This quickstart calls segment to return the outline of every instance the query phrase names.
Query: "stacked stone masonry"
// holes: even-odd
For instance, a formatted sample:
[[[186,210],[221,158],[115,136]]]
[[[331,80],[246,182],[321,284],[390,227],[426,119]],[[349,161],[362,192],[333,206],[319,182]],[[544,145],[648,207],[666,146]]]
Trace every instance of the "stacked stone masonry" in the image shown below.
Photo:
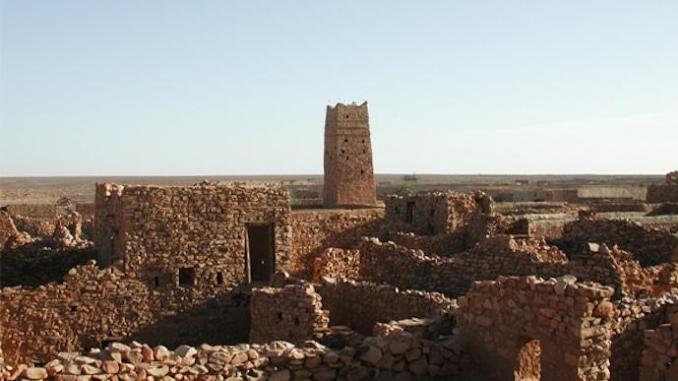
[[[203,183],[190,187],[121,186],[107,184],[97,185],[97,223],[95,239],[97,247],[104,248],[100,253],[99,262],[105,265],[122,260],[125,272],[138,275],[145,281],[159,288],[171,287],[182,282],[181,272],[189,286],[203,285],[236,284],[249,280],[252,275],[247,239],[250,226],[270,226],[272,231],[272,245],[274,249],[270,272],[276,269],[285,269],[289,263],[292,246],[289,195],[287,190],[278,186],[219,185]]]
[[[567,278],[544,280],[533,276],[523,277],[499,277],[496,281],[478,282],[465,297],[459,299],[458,327],[461,333],[468,341],[472,357],[478,362],[478,366],[497,380],[519,379],[572,380],[609,380],[610,329],[615,306],[609,301],[614,289],[591,283],[576,283],[574,278]]]
[[[678,237],[663,229],[648,228],[631,221],[623,220],[590,219],[586,218],[574,221],[565,225],[562,239],[564,247],[576,246],[588,242],[604,243],[609,246],[617,245],[626,250],[633,252],[637,260],[644,266],[656,265],[671,262],[673,257],[678,255]]]
[[[278,340],[284,340],[299,343],[311,339],[320,339],[328,333],[329,321],[329,312],[323,309],[323,304],[320,296],[311,284],[303,284],[299,285],[291,284],[280,288],[266,287],[253,289],[250,301],[250,320],[255,323],[251,325],[250,334],[250,342],[261,343]]]
[[[326,112],[325,135],[324,172],[324,207],[351,206],[374,206],[376,202],[376,188],[374,178],[367,102],[360,105],[348,105],[338,104],[334,107],[328,106]]]
[[[318,289],[324,306],[331,312],[330,316],[331,324],[348,326],[364,335],[368,335],[373,332],[376,323],[419,317],[439,317],[456,310],[456,301],[448,298],[439,293],[410,290],[400,290],[390,285],[379,285],[372,283],[329,279],[325,279]]]

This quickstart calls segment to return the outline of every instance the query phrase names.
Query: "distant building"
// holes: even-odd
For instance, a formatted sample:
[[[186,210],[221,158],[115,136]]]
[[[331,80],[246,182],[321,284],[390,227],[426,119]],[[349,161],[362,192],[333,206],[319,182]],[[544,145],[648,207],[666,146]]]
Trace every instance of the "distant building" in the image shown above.
[[[347,206],[351,207],[362,206],[372,206],[376,204],[376,191],[373,166],[367,101],[360,105],[346,105],[339,103],[334,107],[328,106],[326,112],[325,135],[324,170],[324,191],[323,202],[325,207]]]

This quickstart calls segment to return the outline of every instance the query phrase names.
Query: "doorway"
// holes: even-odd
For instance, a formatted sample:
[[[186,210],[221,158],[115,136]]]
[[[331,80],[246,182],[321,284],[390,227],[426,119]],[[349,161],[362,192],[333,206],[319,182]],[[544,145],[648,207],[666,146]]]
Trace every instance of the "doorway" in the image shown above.
[[[246,273],[249,282],[269,282],[275,269],[274,230],[274,225],[272,224],[247,224],[247,242]]]
[[[414,223],[414,212],[415,202],[413,201],[408,201],[406,205],[406,222],[410,224]]]

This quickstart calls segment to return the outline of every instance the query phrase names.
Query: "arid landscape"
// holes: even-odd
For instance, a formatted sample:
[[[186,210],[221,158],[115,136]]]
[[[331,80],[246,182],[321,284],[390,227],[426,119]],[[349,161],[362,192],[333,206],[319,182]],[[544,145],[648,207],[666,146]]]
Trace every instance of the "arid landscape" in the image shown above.
[[[0,298],[1,379],[183,380],[552,380],[670,380],[678,375],[678,172],[657,176],[564,176],[374,175],[367,103],[327,107],[323,176],[2,178]]]
[[[584,0],[559,1],[360,1],[0,0],[0,381],[678,381],[678,1]]]
[[[259,176],[177,176],[129,177],[113,176],[91,177],[0,177],[0,205],[17,204],[47,204],[56,202],[60,197],[64,196],[77,202],[86,203],[94,201],[94,184],[107,182],[129,184],[182,185],[189,185],[205,180],[218,182],[281,183],[296,189],[306,189],[321,191],[323,179],[321,175],[263,175]],[[569,188],[584,187],[589,188],[593,193],[597,189],[615,187],[634,189],[650,184],[661,184],[664,180],[664,175],[437,175],[415,174],[375,174],[378,194],[382,195],[395,192],[404,185],[409,185],[416,190],[445,190],[496,189],[500,190],[527,189]]]

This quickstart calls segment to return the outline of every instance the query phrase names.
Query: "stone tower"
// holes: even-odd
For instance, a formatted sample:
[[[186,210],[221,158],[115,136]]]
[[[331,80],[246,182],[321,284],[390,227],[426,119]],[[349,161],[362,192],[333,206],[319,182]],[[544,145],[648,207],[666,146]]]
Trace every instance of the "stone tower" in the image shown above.
[[[376,192],[374,178],[367,101],[360,105],[346,105],[339,103],[334,107],[327,106],[325,128],[324,179],[324,207],[349,206],[372,206],[376,204]]]

